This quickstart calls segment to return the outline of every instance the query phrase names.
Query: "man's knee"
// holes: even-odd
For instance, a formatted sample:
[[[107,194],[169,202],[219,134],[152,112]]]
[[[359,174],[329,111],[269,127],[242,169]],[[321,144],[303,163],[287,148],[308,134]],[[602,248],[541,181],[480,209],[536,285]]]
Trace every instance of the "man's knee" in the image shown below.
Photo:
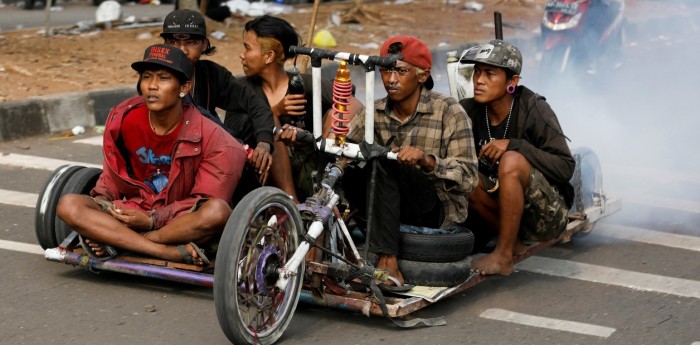
[[[196,211],[199,216],[200,223],[204,229],[218,230],[225,225],[232,211],[228,204],[223,199],[209,199]]]
[[[81,206],[85,204],[85,200],[86,196],[77,194],[66,194],[60,198],[58,203],[56,207],[56,213],[58,217],[70,225],[75,223],[73,220],[81,216]]]
[[[531,167],[531,165],[527,159],[520,153],[515,151],[506,151],[501,157],[498,170],[499,180],[501,180],[506,177],[517,177],[521,181],[527,181]]]

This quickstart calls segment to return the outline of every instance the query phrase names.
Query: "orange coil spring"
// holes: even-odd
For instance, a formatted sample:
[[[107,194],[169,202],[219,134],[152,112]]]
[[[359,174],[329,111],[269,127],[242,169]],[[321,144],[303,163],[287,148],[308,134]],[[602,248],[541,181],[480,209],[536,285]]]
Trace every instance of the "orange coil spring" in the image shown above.
[[[348,116],[349,112],[348,106],[350,103],[349,101],[352,96],[352,84],[346,61],[341,61],[340,65],[337,71],[336,77],[333,84],[333,107],[332,117],[333,121],[331,126],[332,128],[332,132],[337,136],[343,137],[350,131],[346,124],[350,121]]]

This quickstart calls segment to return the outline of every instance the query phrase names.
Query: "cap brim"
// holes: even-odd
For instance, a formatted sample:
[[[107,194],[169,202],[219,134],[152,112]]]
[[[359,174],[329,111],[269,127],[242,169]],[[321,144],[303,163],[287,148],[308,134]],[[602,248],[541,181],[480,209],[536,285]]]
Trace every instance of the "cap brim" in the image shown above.
[[[152,70],[166,69],[175,75],[182,80],[189,80],[186,74],[180,71],[173,69],[171,66],[152,61],[139,61],[131,64],[131,67],[140,74],[144,71],[149,69]]]

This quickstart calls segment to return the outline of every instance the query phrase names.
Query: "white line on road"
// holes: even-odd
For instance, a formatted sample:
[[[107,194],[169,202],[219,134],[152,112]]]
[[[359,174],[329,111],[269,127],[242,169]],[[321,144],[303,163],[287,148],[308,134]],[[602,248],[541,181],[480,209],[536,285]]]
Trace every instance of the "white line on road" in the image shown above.
[[[502,309],[491,308],[486,310],[480,314],[480,317],[489,319],[515,323],[530,326],[550,329],[600,337],[607,338],[614,333],[617,329],[602,326],[558,319],[536,316],[514,312]]]
[[[42,157],[18,154],[12,153],[0,155],[0,164],[14,166],[23,168],[42,169],[52,171],[63,165],[79,165],[89,167],[102,168],[102,164],[96,164],[76,162]]]
[[[693,251],[700,251],[700,238],[692,236],[654,231],[635,227],[607,224],[598,224],[594,231],[596,233],[604,236],[662,246]]]
[[[34,254],[44,255],[44,250],[38,245],[12,241],[0,240],[0,249],[4,249]]]
[[[700,282],[696,281],[637,272],[565,260],[554,259],[537,256],[533,256],[516,265],[516,269],[537,273],[605,284],[630,288],[635,290],[655,292],[685,297],[700,298]]]
[[[30,207],[35,207],[38,198],[38,194],[13,191],[8,190],[0,189],[0,203],[5,204],[17,206]]]
[[[100,135],[98,136],[94,136],[74,141],[74,143],[88,144],[91,145],[102,146],[103,144],[103,137],[104,136]]]

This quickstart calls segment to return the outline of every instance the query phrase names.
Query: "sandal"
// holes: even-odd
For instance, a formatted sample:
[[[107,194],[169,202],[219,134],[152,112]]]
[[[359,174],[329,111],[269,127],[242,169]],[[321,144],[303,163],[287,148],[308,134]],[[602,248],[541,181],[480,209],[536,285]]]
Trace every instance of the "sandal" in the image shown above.
[[[389,285],[385,283],[381,283],[376,285],[384,292],[407,292],[411,290],[411,289],[415,287],[414,285],[404,283],[400,283],[395,277],[389,276],[388,275],[389,280],[391,280],[396,285]]]
[[[108,245],[103,245],[104,249],[109,255],[103,256],[98,256],[88,244],[86,243],[81,235],[78,235],[79,239],[79,243],[88,256],[95,260],[104,261],[115,258],[118,254],[117,250],[113,247]]]
[[[177,248],[178,251],[184,260],[185,263],[190,264],[194,264],[194,258],[185,248],[186,245],[190,245],[196,252],[200,258],[201,258],[205,265],[209,265],[210,261],[205,255],[203,250],[193,242],[190,242],[187,244],[178,245]]]

